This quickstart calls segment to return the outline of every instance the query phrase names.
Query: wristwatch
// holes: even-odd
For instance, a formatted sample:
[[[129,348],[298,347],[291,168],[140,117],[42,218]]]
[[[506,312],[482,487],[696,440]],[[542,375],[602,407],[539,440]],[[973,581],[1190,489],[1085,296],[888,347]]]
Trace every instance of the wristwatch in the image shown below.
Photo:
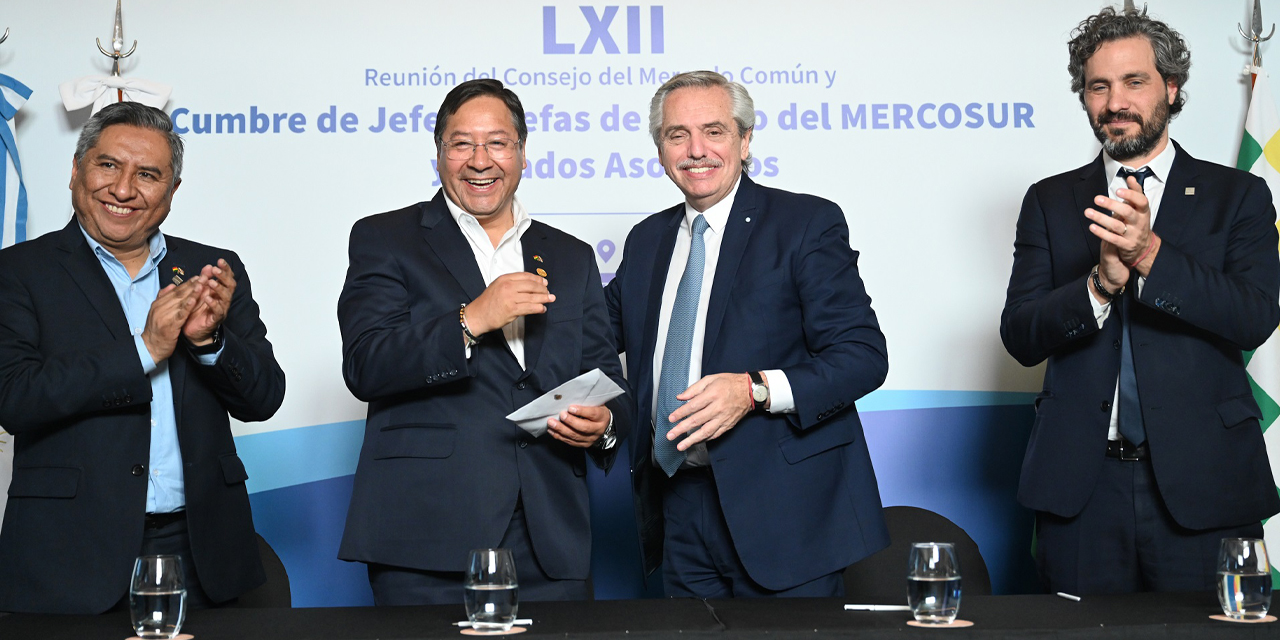
[[[770,396],[769,392],[769,388],[765,383],[763,376],[759,371],[747,372],[751,379],[751,389],[752,399],[757,410],[764,411]]]
[[[611,450],[616,444],[617,440],[613,422],[613,418],[611,413],[610,421],[602,435],[593,445],[600,450]]]
[[[198,356],[216,354],[223,346],[223,336],[221,324],[211,333],[212,342],[202,346],[198,346],[187,340],[187,350],[193,355]]]

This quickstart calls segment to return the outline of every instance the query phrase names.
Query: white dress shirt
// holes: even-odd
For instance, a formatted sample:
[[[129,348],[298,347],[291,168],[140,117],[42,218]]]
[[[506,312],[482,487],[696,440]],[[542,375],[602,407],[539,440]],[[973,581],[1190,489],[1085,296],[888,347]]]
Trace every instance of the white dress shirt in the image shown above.
[[[1176,153],[1174,145],[1170,142],[1163,151],[1144,166],[1151,169],[1153,175],[1144,181],[1143,191],[1149,201],[1150,225],[1154,226],[1166,184]],[[1144,167],[1129,167],[1115,160],[1103,152],[1104,170],[1110,178],[1108,185],[1108,196],[1113,199],[1123,200],[1116,195],[1119,188],[1128,188],[1126,179],[1122,179],[1118,174],[1122,166],[1134,171],[1140,170]],[[1102,328],[1110,313],[1112,302],[1099,303],[1086,283],[1087,293],[1099,328]],[[1120,440],[1118,427],[1119,395],[1119,381],[1117,376],[1117,383],[1112,405],[1108,434],[1108,440]],[[1137,275],[1136,281],[1131,280],[1130,284],[1137,287],[1136,293],[1140,294],[1146,279]]]
[[[495,248],[487,233],[476,218],[455,204],[445,193],[446,204],[452,216],[462,231],[472,250],[486,287],[502,275],[524,271],[524,262],[521,238],[532,222],[530,217],[518,198],[512,198],[513,225],[503,236]],[[521,367],[525,369],[524,338],[525,321],[522,315],[501,328],[505,341]],[[468,348],[465,355],[470,358],[472,351]]]
[[[704,268],[690,353],[688,386],[703,378],[701,371],[708,305],[725,230],[740,183],[740,178],[726,197],[701,213],[686,203],[685,214],[681,220],[663,292],[653,362],[653,402],[650,410],[656,425],[657,418],[657,395],[668,330],[678,287],[688,261],[692,242],[692,224],[698,215],[703,215],[709,226],[704,235],[705,257]],[[795,403],[789,382],[782,370],[765,370],[770,392],[770,413],[795,413]],[[705,443],[697,443],[687,451],[686,466],[705,466],[709,464]],[[748,388],[744,385],[741,393],[748,394]]]

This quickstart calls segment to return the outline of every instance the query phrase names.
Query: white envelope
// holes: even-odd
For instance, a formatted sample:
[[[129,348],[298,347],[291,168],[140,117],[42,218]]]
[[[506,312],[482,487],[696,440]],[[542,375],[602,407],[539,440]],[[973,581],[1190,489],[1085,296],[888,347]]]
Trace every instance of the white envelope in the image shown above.
[[[506,417],[515,423],[534,437],[541,437],[548,429],[547,422],[549,418],[557,416],[571,405],[597,406],[625,393],[618,385],[598,368],[597,368],[564,383],[527,404]]]

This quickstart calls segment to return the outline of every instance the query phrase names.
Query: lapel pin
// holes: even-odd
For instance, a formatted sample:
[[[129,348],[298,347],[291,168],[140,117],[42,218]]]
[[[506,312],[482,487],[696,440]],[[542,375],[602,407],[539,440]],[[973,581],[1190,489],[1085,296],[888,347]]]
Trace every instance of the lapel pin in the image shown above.
[[[547,273],[544,269],[540,268],[537,268],[536,271],[537,274],[542,277],[547,277]]]
[[[1193,187],[1186,187],[1184,192],[1186,196],[1191,196],[1195,195],[1195,188]]]
[[[533,260],[537,262],[543,262],[543,258],[539,255],[534,254],[536,255],[533,256]]]
[[[184,271],[181,267],[173,267],[172,270],[173,275],[172,280],[173,284],[178,285],[182,284],[183,280],[182,276],[186,275]]]
[[[555,394],[554,397],[555,400],[560,400],[562,399],[562,395],[560,394]]]
[[[751,222],[751,218],[750,217],[746,217],[745,220],[745,222]]]

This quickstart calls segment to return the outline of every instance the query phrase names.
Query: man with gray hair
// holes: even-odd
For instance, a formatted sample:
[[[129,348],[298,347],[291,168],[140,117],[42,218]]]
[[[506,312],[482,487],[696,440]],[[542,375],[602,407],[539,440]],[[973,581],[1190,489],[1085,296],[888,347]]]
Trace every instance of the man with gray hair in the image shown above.
[[[1080,23],[1069,44],[1071,81],[1103,150],[1091,164],[1035,183],[1026,194],[1017,225],[1013,266],[1000,331],[1008,352],[1027,367],[1049,360],[1021,476],[1018,501],[1036,511],[1038,561],[1047,589],[1079,594],[1214,589],[1217,553],[1222,537],[1262,537],[1261,520],[1280,511],[1280,506],[1241,352],[1259,347],[1280,323],[1280,270],[1272,195],[1263,179],[1195,158],[1169,138],[1168,123],[1185,104],[1190,54],[1181,36],[1166,24],[1137,11],[1105,9]]]
[[[0,537],[0,611],[98,614],[125,603],[136,556],[168,553],[181,558],[190,608],[225,603],[264,582],[245,482],[248,476],[233,442],[228,415],[243,421],[268,420],[283,402],[285,380],[266,335],[243,264],[234,253],[160,233],[181,178],[183,144],[163,111],[132,102],[109,105],[93,116],[83,128],[74,154],[70,186],[74,216],[65,228],[0,251],[0,422],[14,437],[14,469]]]
[[[832,201],[756,185],[748,176],[755,110],[744,87],[708,70],[677,75],[660,88],[651,103],[650,130],[667,174],[684,195],[684,202],[645,219],[630,232],[618,274],[607,287],[606,296],[619,350],[627,353],[628,379],[636,396],[633,477],[646,572],[661,564],[668,597],[835,596],[843,593],[842,569],[889,544],[878,491],[855,401],[881,385],[887,373],[887,347],[859,275],[844,215]]]

